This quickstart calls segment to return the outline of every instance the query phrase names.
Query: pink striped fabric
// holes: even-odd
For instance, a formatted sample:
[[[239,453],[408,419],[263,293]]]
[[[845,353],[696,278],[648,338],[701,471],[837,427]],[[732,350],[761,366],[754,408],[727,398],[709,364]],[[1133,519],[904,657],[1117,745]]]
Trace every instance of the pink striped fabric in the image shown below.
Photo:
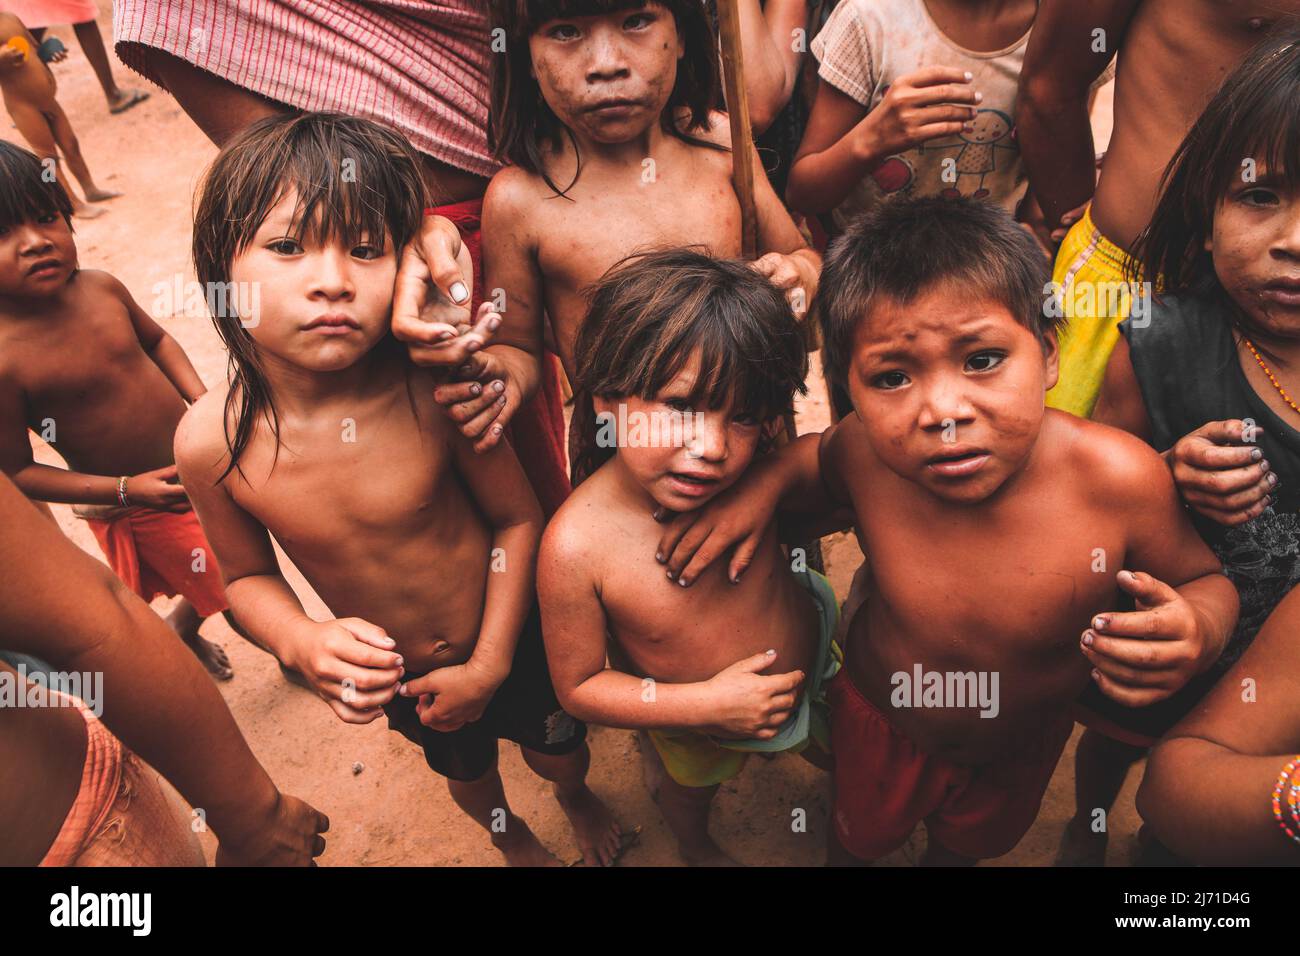
[[[365,0],[114,0],[114,40],[117,54],[127,66],[161,85],[145,64],[144,48],[163,50],[242,87],[297,108],[336,111],[381,120],[404,132],[416,148],[454,167],[482,175],[491,175],[497,168],[489,156],[486,139],[489,53],[485,4],[459,0]]]

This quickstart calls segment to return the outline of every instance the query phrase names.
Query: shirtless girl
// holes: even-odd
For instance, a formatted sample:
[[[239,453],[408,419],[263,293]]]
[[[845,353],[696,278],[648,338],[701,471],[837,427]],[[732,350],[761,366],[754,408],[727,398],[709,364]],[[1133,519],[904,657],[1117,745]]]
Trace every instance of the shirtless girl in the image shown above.
[[[671,250],[630,259],[600,281],[576,345],[578,385],[592,393],[612,457],[578,487],[547,528],[539,561],[538,586],[549,660],[560,700],[571,713],[604,725],[648,730],[641,743],[648,782],[688,864],[732,863],[707,833],[710,806],[720,784],[740,773],[749,751],[799,751],[809,746],[829,747],[823,685],[838,667],[831,639],[839,611],[833,590],[816,572],[793,573],[771,523],[743,584],[732,584],[718,567],[689,592],[672,583],[650,557],[661,530],[651,515],[656,507],[692,512],[740,478],[802,385],[806,364],[804,346],[791,312],[778,291],[744,264],[715,260],[691,250]]]
[[[472,359],[466,382],[439,387],[437,399],[481,449],[495,443],[511,413],[537,388],[546,315],[558,357],[571,379],[574,373],[573,344],[587,307],[581,292],[627,254],[648,248],[699,245],[718,257],[737,257],[741,250],[740,208],[733,186],[727,117],[711,109],[717,98],[717,45],[702,5],[693,0],[608,5],[609,13],[570,16],[571,3],[497,3],[494,24],[505,28],[507,54],[493,58],[493,136],[498,155],[511,164],[494,177],[485,199],[483,224],[486,295],[504,297],[502,324],[490,345]],[[788,294],[800,314],[815,294],[820,258],[805,242],[764,176],[756,177],[759,258],[753,266]]]
[[[509,444],[477,457],[432,402],[429,373],[414,368],[388,332],[397,252],[419,227],[424,203],[417,156],[397,134],[370,121],[312,112],[266,118],[234,137],[211,167],[198,200],[194,231],[195,265],[200,281],[261,288],[258,313],[222,311],[213,320],[232,356],[233,384],[195,404],[176,434],[177,459],[218,557],[232,607],[256,639],[301,672],[342,721],[361,724],[388,714],[389,727],[421,746],[429,767],[447,778],[452,797],[514,865],[556,865],[557,861],[509,809],[497,768],[497,740],[515,740],[532,770],[552,783],[588,864],[609,864],[618,845],[619,828],[584,782],[589,759],[584,726],[559,709],[546,668],[532,586],[541,510]],[[272,535],[337,619],[310,620],[279,570]]]
[[[983,203],[929,199],[893,203],[857,223],[828,255],[819,304],[829,374],[848,389],[856,412],[821,436],[804,436],[756,466],[731,503],[677,521],[661,545],[671,574],[688,583],[726,546],[744,540],[731,569],[741,567],[776,504],[817,515],[848,508],[868,558],[853,589],[865,598],[851,618],[843,671],[830,688],[836,764],[835,858],[874,859],[900,847],[922,819],[928,826],[928,863],[966,864],[1009,852],[1029,828],[1072,727],[1069,707],[1090,677],[1109,695],[1134,707],[1167,696],[1217,658],[1236,619],[1237,595],[1184,514],[1166,465],[1146,444],[1121,432],[1043,408],[1043,395],[1057,377],[1054,327],[1041,308],[1045,263],[1035,241],[1003,212]],[[1136,601],[1137,611],[1112,614],[1121,590]]]
[[[95,218],[107,210],[90,204],[118,197],[120,193],[102,189],[95,184],[69,120],[56,99],[57,85],[54,75],[36,54],[38,43],[15,15],[0,12],[0,88],[6,108],[19,131],[40,158],[53,162],[55,174],[71,200],[74,215],[84,218]],[[85,195],[84,203],[69,186],[63,167],[64,161],[80,184]]]

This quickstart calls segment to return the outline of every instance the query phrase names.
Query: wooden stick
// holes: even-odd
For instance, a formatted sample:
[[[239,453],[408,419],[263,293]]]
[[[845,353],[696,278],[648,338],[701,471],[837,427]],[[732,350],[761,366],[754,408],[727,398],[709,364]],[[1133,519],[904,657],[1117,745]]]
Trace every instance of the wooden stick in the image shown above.
[[[742,242],[742,256],[751,260],[757,258],[757,218],[754,187],[753,140],[744,75],[743,54],[740,31],[740,19],[737,0],[717,0],[723,82],[730,125],[733,165],[733,185],[741,208]]]

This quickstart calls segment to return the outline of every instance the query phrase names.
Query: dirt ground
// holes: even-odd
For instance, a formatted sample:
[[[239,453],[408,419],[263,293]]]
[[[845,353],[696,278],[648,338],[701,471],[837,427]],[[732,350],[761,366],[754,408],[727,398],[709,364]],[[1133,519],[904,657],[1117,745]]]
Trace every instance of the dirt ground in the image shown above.
[[[332,818],[323,865],[500,865],[501,859],[482,832],[461,815],[416,748],[387,729],[383,718],[363,728],[342,724],[313,694],[284,682],[273,659],[238,638],[219,617],[208,621],[202,633],[227,649],[237,676],[219,687],[254,751],[282,789],[308,800]],[[114,273],[181,344],[204,380],[215,385],[225,373],[225,352],[204,313],[159,309],[165,288],[194,279],[189,257],[191,203],[195,183],[216,150],[172,99],[155,87],[149,100],[120,116],[110,116],[90,69],[69,27],[53,29],[70,50],[69,59],[55,66],[60,101],[70,116],[99,185],[124,192],[100,219],[75,223],[81,265]],[[752,759],[740,778],[724,786],[714,809],[713,828],[719,842],[739,860],[750,865],[816,865],[823,861],[829,808],[829,778],[799,758]],[[674,841],[643,787],[635,737],[627,731],[591,728],[592,786],[626,826],[640,826],[640,841],[623,856],[624,865],[677,865]],[[578,859],[576,845],[546,785],[527,770],[513,744],[502,746],[501,768],[511,806],[563,860]],[[1079,729],[1057,768],[1037,822],[1015,850],[990,865],[1050,865],[1064,825],[1073,810],[1073,756]],[[1121,865],[1130,861],[1138,823],[1132,799],[1140,776],[1134,772],[1111,815],[1110,864]],[[861,555],[851,537],[838,535],[826,540],[829,575],[842,599]],[[799,414],[800,431],[819,430],[828,423],[827,400],[817,372],[814,389]],[[62,505],[54,508],[62,529],[87,552],[102,557],[90,531]],[[885,864],[908,865],[924,850],[924,834],[919,829],[911,844],[886,859]],[[309,613],[325,618],[329,614],[290,568],[290,579],[305,597]],[[112,35],[108,1],[101,0],[101,28],[107,42]],[[119,84],[146,85],[114,60]],[[1098,141],[1108,136],[1108,102],[1101,103]],[[49,445],[39,444],[38,461],[62,463]],[[16,130],[5,121],[0,136],[21,143]],[[212,834],[203,834],[209,860],[216,849]],[[173,603],[159,598],[153,607],[165,614]]]

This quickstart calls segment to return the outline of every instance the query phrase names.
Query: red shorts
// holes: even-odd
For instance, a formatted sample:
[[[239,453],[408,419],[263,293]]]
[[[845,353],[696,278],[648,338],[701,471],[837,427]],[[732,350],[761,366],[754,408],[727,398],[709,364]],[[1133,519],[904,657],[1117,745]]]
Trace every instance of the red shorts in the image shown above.
[[[880,858],[903,845],[919,822],[924,820],[930,837],[956,853],[978,859],[998,857],[1013,849],[1033,823],[1061,753],[1072,732],[1073,722],[1066,713],[1031,745],[993,763],[964,767],[924,753],[907,737],[897,731],[882,712],[866,700],[843,669],[829,686],[832,718],[831,740],[835,761],[833,826],[839,843],[851,854],[865,860]]]
[[[147,602],[157,595],[171,596],[180,595],[189,600],[201,617],[207,617],[225,610],[228,606],[218,565],[194,512],[174,513],[135,507],[111,519],[86,518],[112,569],[129,588]]]

